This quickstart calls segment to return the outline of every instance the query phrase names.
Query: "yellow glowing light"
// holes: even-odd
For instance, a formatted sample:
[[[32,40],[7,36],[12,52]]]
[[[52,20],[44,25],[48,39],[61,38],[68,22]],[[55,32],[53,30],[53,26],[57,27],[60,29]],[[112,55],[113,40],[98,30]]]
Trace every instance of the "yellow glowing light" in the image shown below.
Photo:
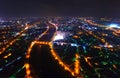
[[[79,55],[77,54],[75,55],[77,60],[75,62],[75,69],[73,70],[71,70],[69,66],[62,61],[62,60],[56,52],[54,51],[52,41],[53,43],[56,33],[57,32],[55,32],[53,37],[50,42],[38,41],[33,41],[28,49],[26,56],[26,59],[29,59],[31,50],[32,50],[32,47],[36,44],[38,44],[49,45],[49,46],[51,50],[50,51],[55,60],[57,60],[58,64],[60,64],[65,70],[70,72],[74,77],[76,73],[77,76],[78,75],[80,71],[79,72],[80,68]],[[31,78],[30,73],[30,67],[29,63],[27,63],[25,64],[26,70],[26,76],[27,78]],[[48,30],[46,30],[41,37],[40,35],[39,38],[40,38],[47,33]],[[56,28],[57,28],[57,27],[56,26]]]

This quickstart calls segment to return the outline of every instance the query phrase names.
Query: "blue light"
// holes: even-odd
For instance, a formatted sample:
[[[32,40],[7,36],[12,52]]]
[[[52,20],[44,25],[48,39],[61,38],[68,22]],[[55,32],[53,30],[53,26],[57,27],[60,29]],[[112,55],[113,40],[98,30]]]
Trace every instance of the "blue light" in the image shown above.
[[[71,46],[79,46],[77,44],[71,43]]]
[[[4,68],[0,68],[0,71],[4,70],[2,69]]]
[[[120,26],[117,24],[110,24],[110,27],[113,28],[120,28]]]
[[[110,24],[110,27],[117,27],[119,25],[117,24]]]

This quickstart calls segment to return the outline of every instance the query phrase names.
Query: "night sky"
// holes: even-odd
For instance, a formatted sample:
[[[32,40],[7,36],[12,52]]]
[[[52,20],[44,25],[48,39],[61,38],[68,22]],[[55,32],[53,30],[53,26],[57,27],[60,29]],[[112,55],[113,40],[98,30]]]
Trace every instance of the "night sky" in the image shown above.
[[[15,16],[20,16],[25,15],[23,16],[30,15],[36,16],[43,15],[69,15],[67,16],[71,15],[86,16],[103,16],[103,17],[105,16],[120,17],[120,0],[0,0],[0,16],[10,16],[8,15]]]

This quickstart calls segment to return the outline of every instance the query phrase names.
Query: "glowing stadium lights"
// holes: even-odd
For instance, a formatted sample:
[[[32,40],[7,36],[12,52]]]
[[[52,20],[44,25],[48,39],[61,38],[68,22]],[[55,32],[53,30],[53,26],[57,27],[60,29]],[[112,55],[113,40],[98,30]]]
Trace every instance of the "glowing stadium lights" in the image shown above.
[[[97,26],[100,27],[105,27],[105,29],[107,29],[108,31],[108,29],[113,31],[113,34],[116,36],[120,36],[117,34],[120,34],[120,31],[119,30],[115,30],[118,29],[120,29],[120,25],[116,24],[110,24],[109,26],[101,25],[103,24],[98,24],[94,22],[91,21],[93,20],[89,20],[85,19],[84,21],[90,24],[91,25]],[[113,28],[117,28],[115,29]]]
[[[54,41],[57,40],[64,39],[64,36],[61,34],[57,34],[54,39]]]
[[[120,26],[117,24],[110,24],[110,27],[113,28],[120,28]]]

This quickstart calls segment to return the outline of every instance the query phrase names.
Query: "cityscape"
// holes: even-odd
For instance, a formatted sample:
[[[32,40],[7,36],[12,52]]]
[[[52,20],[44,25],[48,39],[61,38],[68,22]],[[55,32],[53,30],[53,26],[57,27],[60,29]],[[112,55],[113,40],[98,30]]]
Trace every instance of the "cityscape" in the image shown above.
[[[69,16],[43,16],[39,17],[20,17],[8,18],[0,19],[0,78],[120,78],[120,19],[118,18],[114,18],[102,17],[104,18],[96,17],[89,17]]]

